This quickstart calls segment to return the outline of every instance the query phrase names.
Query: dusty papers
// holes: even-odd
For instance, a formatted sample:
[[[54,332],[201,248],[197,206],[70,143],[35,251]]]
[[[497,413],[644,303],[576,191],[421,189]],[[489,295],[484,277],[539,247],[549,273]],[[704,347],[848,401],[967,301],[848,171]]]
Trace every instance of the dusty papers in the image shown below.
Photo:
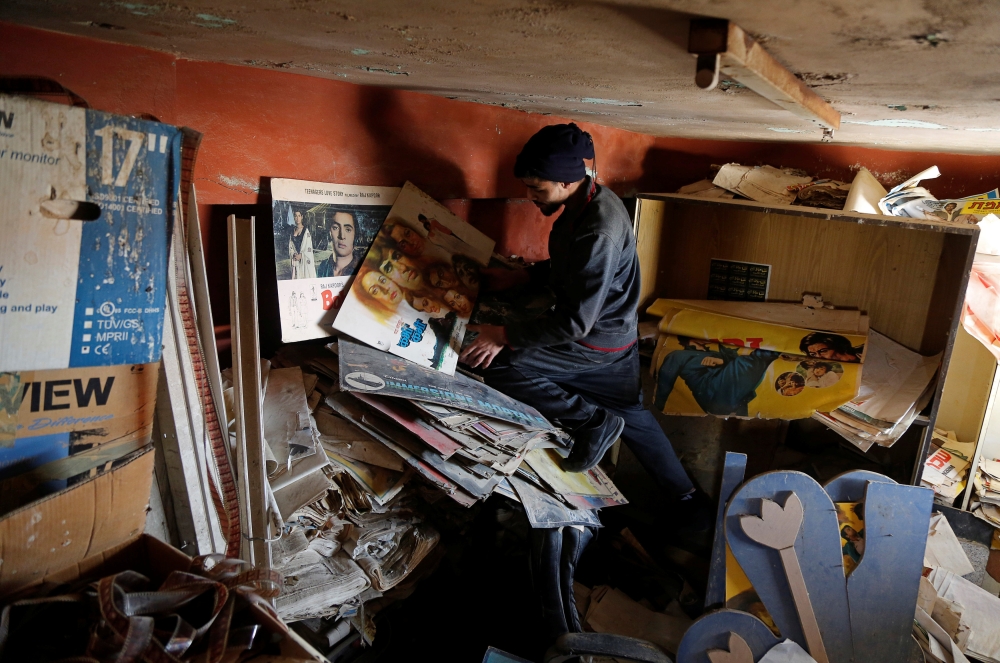
[[[779,169],[771,166],[749,167],[736,164],[725,164],[714,178],[713,184],[758,202],[773,204],[791,205],[795,200],[799,186],[810,183],[814,178],[791,169]]]
[[[856,396],[840,407],[827,413],[817,414],[816,418],[865,451],[873,445],[891,446],[899,439],[929,400],[941,354],[925,358],[871,329],[860,387]]]
[[[334,322],[335,328],[377,348],[450,375],[454,372],[462,339],[479,290],[479,269],[488,264],[494,242],[408,182],[403,188],[366,256]]]
[[[1000,663],[1000,628],[996,628],[1000,621],[1000,598],[994,596],[982,588],[949,571],[940,569],[933,569],[927,577],[939,597],[962,606],[961,620],[969,626],[970,631],[966,652],[978,659],[992,663]]]
[[[931,568],[941,568],[960,576],[967,575],[975,571],[946,517],[939,512],[931,515],[928,538],[924,556],[924,566]]]
[[[278,302],[283,342],[290,342],[330,336],[332,324],[343,300],[342,292],[359,268],[399,191],[393,187],[364,187],[284,179],[271,179],[275,265],[278,287]]]
[[[926,460],[921,479],[921,484],[934,490],[936,500],[950,506],[966,486],[975,444],[959,442],[954,432],[934,429],[931,452]]]

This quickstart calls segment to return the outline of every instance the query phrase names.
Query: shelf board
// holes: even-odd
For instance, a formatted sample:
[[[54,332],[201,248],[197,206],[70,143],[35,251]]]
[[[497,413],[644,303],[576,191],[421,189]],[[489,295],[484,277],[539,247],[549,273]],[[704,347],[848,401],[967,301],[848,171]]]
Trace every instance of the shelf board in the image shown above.
[[[867,225],[885,226],[916,230],[965,235],[976,235],[979,231],[978,226],[969,224],[859,213],[795,205],[771,205],[747,200],[709,199],[683,194],[663,194],[641,193],[636,196],[640,199],[681,202],[712,207],[724,207],[753,212],[780,214]]]

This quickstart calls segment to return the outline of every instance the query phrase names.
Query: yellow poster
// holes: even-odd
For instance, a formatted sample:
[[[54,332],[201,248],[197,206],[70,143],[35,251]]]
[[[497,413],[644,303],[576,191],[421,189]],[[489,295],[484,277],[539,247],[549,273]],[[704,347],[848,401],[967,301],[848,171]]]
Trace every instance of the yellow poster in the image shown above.
[[[653,372],[655,379],[654,407],[666,414],[728,416],[793,419],[810,417],[815,411],[828,412],[850,401],[859,391],[866,336],[804,329],[733,317],[692,308],[661,306],[650,310],[663,314],[659,327],[660,334],[653,360]]]
[[[840,529],[845,575],[850,575],[857,566],[860,561],[865,549],[865,534],[863,512],[864,502],[837,502],[835,505]]]

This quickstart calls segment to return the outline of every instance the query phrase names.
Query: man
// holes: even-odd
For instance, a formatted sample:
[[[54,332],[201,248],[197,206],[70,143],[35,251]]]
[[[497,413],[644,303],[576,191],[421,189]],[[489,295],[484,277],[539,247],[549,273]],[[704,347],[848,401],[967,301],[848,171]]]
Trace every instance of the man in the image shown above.
[[[593,139],[574,124],[546,126],[529,140],[515,162],[515,175],[526,185],[528,197],[546,216],[563,210],[551,229],[548,244],[550,259],[524,271],[483,270],[489,289],[500,290],[519,285],[548,286],[556,296],[556,304],[537,318],[507,325],[470,325],[479,335],[461,352],[461,361],[481,369],[488,385],[537,408],[542,414],[571,433],[575,443],[562,468],[578,472],[593,468],[620,435],[661,488],[681,502],[680,520],[697,521],[697,529],[708,528],[708,499],[693,486],[653,414],[643,407],[637,339],[639,280],[639,265],[629,215],[618,197],[586,176],[584,160],[594,158]]]
[[[809,334],[800,341],[800,350],[809,357],[833,361],[859,363],[865,346],[853,347],[849,339],[841,335],[828,332],[821,332],[817,331]]]
[[[746,355],[740,355],[737,350],[720,345],[718,351],[711,350],[707,341],[678,336],[678,340],[684,349],[671,352],[664,360],[658,371],[654,408],[662,410],[678,378],[684,380],[699,406],[705,413],[721,416],[748,416],[748,403],[756,397],[756,391],[771,363],[781,355],[777,352],[757,349]]]
[[[321,263],[317,272],[317,276],[323,278],[352,275],[357,269],[359,263],[354,251],[355,245],[356,225],[354,217],[346,212],[337,212],[333,215],[329,231],[330,241],[333,251],[329,257]]]

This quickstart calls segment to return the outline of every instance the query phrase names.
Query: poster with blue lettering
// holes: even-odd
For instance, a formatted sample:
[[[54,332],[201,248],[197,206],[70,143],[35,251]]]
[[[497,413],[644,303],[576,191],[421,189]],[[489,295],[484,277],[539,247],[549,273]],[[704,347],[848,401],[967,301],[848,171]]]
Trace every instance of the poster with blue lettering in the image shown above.
[[[0,372],[153,363],[160,359],[166,289],[168,240],[179,197],[181,131],[169,125],[21,97],[0,95],[0,252]]]
[[[277,178],[271,180],[275,265],[282,341],[287,343],[332,336],[332,324],[338,313],[351,280],[357,273],[373,241],[400,191],[399,187],[376,187],[345,185]]]
[[[480,268],[487,265],[495,243],[408,181],[399,194],[379,232],[376,236],[333,323],[334,328],[374,347],[449,375],[454,374],[462,341],[480,286]]]

